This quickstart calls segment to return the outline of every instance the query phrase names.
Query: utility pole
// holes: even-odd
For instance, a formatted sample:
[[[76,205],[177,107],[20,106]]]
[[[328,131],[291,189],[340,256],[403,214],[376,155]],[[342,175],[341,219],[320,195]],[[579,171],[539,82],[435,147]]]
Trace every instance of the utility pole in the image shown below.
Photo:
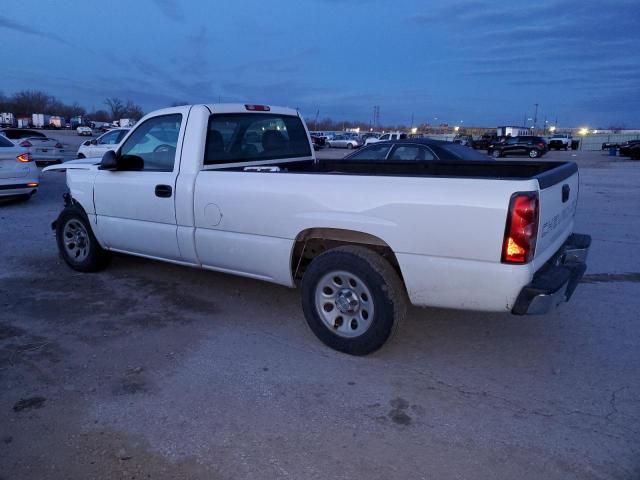
[[[411,120],[411,128],[413,128],[414,122],[414,114],[412,111]]]
[[[380,114],[380,106],[376,105],[373,108],[373,119],[374,129],[376,130],[378,129]]]
[[[537,127],[537,119],[539,103],[535,103],[534,123],[534,132]]]
[[[527,123],[527,114],[525,111],[523,119],[523,123],[522,126],[524,127],[528,126],[526,125]]]

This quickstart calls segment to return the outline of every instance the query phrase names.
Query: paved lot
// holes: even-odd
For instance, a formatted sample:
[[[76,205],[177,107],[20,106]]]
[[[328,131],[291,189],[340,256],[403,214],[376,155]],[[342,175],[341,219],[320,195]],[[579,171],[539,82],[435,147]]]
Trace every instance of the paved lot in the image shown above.
[[[90,275],[74,273],[59,260],[49,225],[61,208],[64,173],[43,174],[41,191],[29,202],[0,205],[0,477],[4,479],[118,478],[289,479],[496,479],[627,479],[640,477],[640,254],[640,162],[613,160],[596,153],[557,152],[548,158],[577,160],[582,167],[578,230],[594,235],[588,275],[570,303],[551,315],[535,318],[430,309],[413,309],[399,332],[383,350],[364,358],[354,358],[326,349],[305,326],[297,291],[255,281],[127,257],[117,257],[106,272]]]

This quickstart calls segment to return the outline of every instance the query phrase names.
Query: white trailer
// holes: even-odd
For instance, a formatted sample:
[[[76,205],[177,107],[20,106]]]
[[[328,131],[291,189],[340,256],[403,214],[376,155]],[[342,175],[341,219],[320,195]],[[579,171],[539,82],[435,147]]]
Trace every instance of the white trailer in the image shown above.
[[[49,125],[49,122],[50,116],[45,114],[34,114],[36,113],[32,114],[32,126],[35,128],[43,128]]]
[[[0,113],[0,126],[7,127],[13,127],[15,123],[14,113],[5,112],[1,112],[3,113]]]
[[[520,136],[526,136],[531,135],[531,131],[527,127],[515,126],[499,126],[496,130],[498,137],[504,137],[509,136],[513,137]]]
[[[59,129],[64,128],[66,124],[65,119],[64,117],[58,116],[51,116],[49,120],[49,126],[55,128]]]
[[[29,128],[31,125],[31,121],[32,119],[28,117],[20,117],[18,118],[17,119],[17,127],[20,128]]]

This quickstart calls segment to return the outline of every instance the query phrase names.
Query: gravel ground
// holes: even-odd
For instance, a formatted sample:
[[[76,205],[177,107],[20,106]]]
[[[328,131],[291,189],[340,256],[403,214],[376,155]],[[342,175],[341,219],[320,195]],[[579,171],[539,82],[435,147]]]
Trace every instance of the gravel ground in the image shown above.
[[[597,152],[553,152],[548,159],[575,159],[581,166],[581,196],[576,229],[594,236],[588,274],[570,303],[548,316],[523,318],[508,315],[413,308],[396,336],[380,351],[365,358],[353,358],[325,348],[305,326],[297,291],[256,281],[123,256],[116,257],[108,271],[92,275],[73,272],[58,258],[50,224],[62,207],[64,173],[43,173],[41,191],[28,203],[4,203],[0,213],[0,479],[168,478],[236,479],[257,478],[323,479],[627,479],[640,477],[640,294],[640,213],[640,163],[608,158]],[[340,156],[346,152],[330,150],[320,154]]]

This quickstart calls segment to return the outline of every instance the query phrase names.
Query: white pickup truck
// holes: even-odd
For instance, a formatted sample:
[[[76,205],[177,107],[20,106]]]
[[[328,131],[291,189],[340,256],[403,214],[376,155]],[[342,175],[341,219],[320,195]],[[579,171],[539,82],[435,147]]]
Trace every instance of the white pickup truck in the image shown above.
[[[571,148],[572,140],[572,136],[569,134],[554,134],[549,140],[548,144],[548,148],[550,149],[561,150],[559,149],[567,150]]]
[[[407,304],[520,314],[542,313],[569,299],[585,270],[590,237],[572,233],[578,195],[578,171],[574,162],[517,161],[366,160],[316,160],[305,123],[296,110],[262,105],[214,104],[175,107],[148,114],[129,132],[118,149],[98,158],[71,161],[45,170],[67,170],[66,206],[53,225],[60,253],[70,267],[87,273],[105,268],[113,251],[265,280],[290,287],[300,286],[304,315],[313,332],[330,347],[351,354],[366,354],[381,347],[404,315]],[[413,148],[410,139],[388,148]]]

